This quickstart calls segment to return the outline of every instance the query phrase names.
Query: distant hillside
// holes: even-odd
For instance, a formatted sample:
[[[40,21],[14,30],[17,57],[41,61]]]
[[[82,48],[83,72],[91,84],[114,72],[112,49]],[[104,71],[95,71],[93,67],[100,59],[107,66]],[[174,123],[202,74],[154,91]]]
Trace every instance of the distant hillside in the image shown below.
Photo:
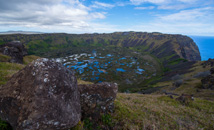
[[[96,34],[98,33],[90,34],[34,34],[28,35],[22,34],[4,35],[0,35],[0,44],[9,41],[18,40],[26,44],[28,48],[30,54],[33,54],[46,57],[49,56],[53,56],[53,54],[49,54],[52,52],[57,53],[65,53],[71,49],[75,47],[124,47],[138,52],[151,54],[157,57],[160,61],[164,63],[164,64],[179,58],[185,59],[191,61],[200,61],[201,57],[197,46],[192,39],[186,36],[180,35],[176,35],[156,33],[136,32],[114,32],[116,33],[102,34]],[[61,48],[63,51],[59,52]]]
[[[4,32],[0,32],[0,35],[4,35],[13,34],[42,34],[42,32],[26,31],[8,31]]]

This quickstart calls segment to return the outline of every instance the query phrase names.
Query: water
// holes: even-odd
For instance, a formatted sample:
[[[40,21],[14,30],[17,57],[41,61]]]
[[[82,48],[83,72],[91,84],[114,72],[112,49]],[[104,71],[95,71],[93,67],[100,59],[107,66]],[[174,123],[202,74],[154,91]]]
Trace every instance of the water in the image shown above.
[[[117,68],[116,71],[125,72],[127,71],[122,68]]]
[[[146,76],[147,76],[147,71],[143,68],[148,66],[147,63],[140,59],[137,59],[131,56],[127,56],[117,55],[109,53],[99,53],[94,50],[92,52],[88,54],[89,53],[74,54],[66,57],[56,58],[55,60],[59,62],[62,62],[64,66],[75,71],[78,77],[79,77],[83,80],[85,80],[95,82],[102,82],[112,80],[112,76],[116,77],[115,78],[123,76],[125,81],[128,78],[124,78],[126,77],[130,78],[141,79]]]
[[[198,45],[202,60],[208,60],[210,58],[214,58],[214,37],[204,36],[190,36],[194,41],[194,42]]]

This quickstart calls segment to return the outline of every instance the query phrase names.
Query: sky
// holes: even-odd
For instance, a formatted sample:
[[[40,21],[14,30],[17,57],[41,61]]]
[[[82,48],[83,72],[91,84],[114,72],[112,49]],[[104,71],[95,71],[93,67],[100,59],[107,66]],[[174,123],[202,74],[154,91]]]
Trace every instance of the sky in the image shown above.
[[[9,31],[16,31],[20,30],[25,31],[30,31],[54,33],[58,32],[73,33],[107,33],[123,31],[155,32],[174,34],[176,34],[206,36],[214,36],[214,0],[0,0],[0,32]]]

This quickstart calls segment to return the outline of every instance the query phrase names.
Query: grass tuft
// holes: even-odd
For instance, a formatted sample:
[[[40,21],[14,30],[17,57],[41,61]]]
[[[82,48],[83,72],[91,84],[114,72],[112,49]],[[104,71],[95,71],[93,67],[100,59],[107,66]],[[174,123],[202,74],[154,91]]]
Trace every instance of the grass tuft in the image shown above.
[[[80,84],[94,84],[92,82],[86,81],[79,79],[77,79],[77,83]]]
[[[6,83],[12,76],[14,74],[20,70],[20,69],[24,68],[25,65],[13,63],[5,62],[0,62],[0,85],[6,84]]]
[[[27,65],[28,64],[35,60],[40,58],[40,57],[32,55],[28,55],[30,56],[25,56],[23,59],[23,64]]]
[[[152,95],[132,94],[128,94],[118,93],[115,103],[115,111],[112,115],[113,123],[117,125],[118,129],[146,129],[144,130],[151,129],[173,129],[177,130],[181,129],[184,130],[207,129],[209,130],[214,129],[214,101],[209,101],[197,98],[192,102],[186,105],[179,102],[166,96],[160,95]]]
[[[0,62],[9,62],[11,58],[10,56],[4,55],[0,53]]]

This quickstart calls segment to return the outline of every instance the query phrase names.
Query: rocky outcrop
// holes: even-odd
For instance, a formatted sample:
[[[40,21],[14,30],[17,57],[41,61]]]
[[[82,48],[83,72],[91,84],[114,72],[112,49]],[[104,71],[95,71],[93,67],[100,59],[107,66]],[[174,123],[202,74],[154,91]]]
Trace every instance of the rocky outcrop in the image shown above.
[[[206,77],[201,80],[203,90],[204,89],[212,89],[213,91],[214,87],[214,76],[210,75]]]
[[[118,88],[117,84],[113,83],[110,83],[105,82],[101,83],[86,85],[79,85],[78,87],[80,94],[81,105],[82,113],[82,118],[90,118],[94,120],[92,121],[96,121],[100,119],[101,114],[106,114],[109,112],[113,112],[114,108],[114,100],[115,100],[118,89]]]
[[[201,80],[202,86],[200,86],[204,89],[210,89],[214,90],[214,68],[211,68],[210,71],[210,75],[209,75],[205,77]]]
[[[23,56],[27,55],[27,51],[23,44],[18,41],[12,41],[14,42],[5,43],[7,44],[0,45],[0,53],[5,54],[3,55],[7,55],[11,57],[10,62],[15,63],[21,63],[22,65],[23,61]]]
[[[198,47],[194,41],[189,37],[181,35],[174,35],[176,39],[176,44],[180,45],[178,46],[180,47],[176,49],[178,54],[179,54],[180,57],[186,59],[190,61],[200,61],[201,59],[200,53]]]
[[[81,110],[80,101],[79,96],[80,98],[79,92],[77,88],[77,82],[73,72],[72,72],[60,64],[44,58],[45,59],[39,59],[31,63],[12,77],[10,81],[0,89],[0,119],[8,121],[12,125],[15,130],[45,130],[68,129],[76,125],[79,121],[81,117]]]
[[[203,62],[201,65],[205,68],[208,66],[209,68],[209,66],[212,67],[214,66],[214,59],[209,58],[208,60]]]

